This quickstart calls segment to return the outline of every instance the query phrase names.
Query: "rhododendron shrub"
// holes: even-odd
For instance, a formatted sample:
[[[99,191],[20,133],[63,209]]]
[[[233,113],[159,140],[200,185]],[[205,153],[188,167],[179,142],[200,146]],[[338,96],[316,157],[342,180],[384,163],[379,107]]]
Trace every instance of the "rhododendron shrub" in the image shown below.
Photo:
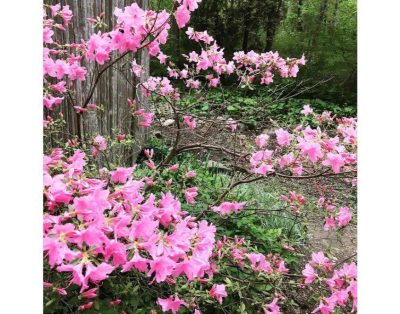
[[[236,79],[238,87],[246,89],[258,84],[267,87],[278,77],[285,79],[293,78],[306,63],[305,55],[299,58],[283,58],[276,52],[236,52],[231,61],[225,58],[223,49],[207,31],[199,31],[189,27],[191,14],[202,4],[200,0],[175,0],[171,11],[144,10],[134,3],[124,8],[115,8],[115,22],[110,31],[96,30],[90,37],[78,43],[62,43],[53,39],[55,32],[63,32],[74,16],[68,5],[45,6],[43,16],[43,68],[45,119],[43,123],[45,132],[52,132],[65,121],[61,115],[54,114],[54,107],[66,105],[65,99],[76,91],[74,81],[86,81],[91,87],[82,104],[73,104],[77,118],[83,119],[88,110],[102,110],[90,100],[102,74],[126,55],[133,56],[129,66],[137,78],[145,72],[135,58],[135,52],[146,49],[152,58],[165,66],[166,77],[150,77],[136,86],[153,106],[152,113],[142,109],[138,100],[127,99],[126,104],[141,128],[156,128],[169,136],[163,149],[149,142],[136,163],[110,163],[109,156],[113,147],[133,145],[135,134],[101,134],[91,137],[84,133],[45,150],[43,166],[44,198],[43,232],[45,312],[137,313],[160,312],[214,313],[218,311],[248,313],[291,313],[300,308],[323,313],[357,311],[357,288],[356,263],[348,261],[340,262],[322,252],[313,252],[307,245],[307,238],[299,240],[292,237],[293,228],[304,225],[310,212],[318,211],[326,220],[321,228],[332,233],[353,224],[354,208],[333,196],[320,194],[317,200],[307,198],[297,191],[282,191],[275,201],[279,209],[260,208],[256,200],[235,193],[240,187],[277,178],[281,180],[305,182],[314,178],[344,178],[355,186],[357,169],[357,119],[335,117],[329,112],[317,113],[307,104],[299,114],[304,118],[298,126],[278,127],[270,134],[249,134],[242,131],[241,122],[229,116],[219,117],[194,112],[187,99],[201,104],[208,89],[222,89],[222,78],[228,76]],[[205,181],[201,167],[194,169],[183,156],[195,152],[199,158],[212,151],[222,154],[229,165],[229,181],[218,185]],[[161,49],[166,42],[172,22],[184,30],[190,40],[199,43],[199,49],[183,55],[185,62],[180,66],[171,63]],[[259,225],[258,233],[238,228],[244,216],[271,216],[275,211],[294,222],[284,235]],[[172,122],[167,125],[160,106],[167,106],[173,114]],[[104,14],[91,18],[87,22],[101,27]],[[96,64],[97,73],[90,73],[84,62]],[[306,305],[295,296],[307,293]],[[220,142],[217,135],[224,135]]]

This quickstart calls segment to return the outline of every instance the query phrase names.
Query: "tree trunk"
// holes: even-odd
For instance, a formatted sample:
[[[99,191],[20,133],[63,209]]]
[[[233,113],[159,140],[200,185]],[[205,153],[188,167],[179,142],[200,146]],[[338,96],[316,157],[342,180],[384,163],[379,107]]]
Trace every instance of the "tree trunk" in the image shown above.
[[[336,28],[337,23],[337,19],[339,7],[339,0],[335,0],[334,11],[333,9],[333,14],[331,22],[331,28],[334,29]]]
[[[135,99],[135,85],[134,78],[130,70],[130,61],[135,57],[131,52],[103,74],[95,90],[91,102],[100,106],[105,110],[90,111],[79,116],[74,112],[73,105],[82,106],[90,88],[92,76],[87,76],[86,80],[82,82],[76,81],[74,89],[75,94],[59,107],[66,121],[65,140],[73,135],[78,136],[86,143],[95,135],[100,134],[114,139],[118,133],[132,134],[135,141],[135,145],[132,149],[116,150],[111,151],[109,157],[110,161],[124,161],[129,156],[140,150],[144,142],[143,129],[134,128],[134,133],[132,133],[132,116],[127,102],[128,98]],[[108,25],[108,29],[101,31],[109,31],[116,22],[114,14],[115,7],[122,8],[136,2],[143,8],[148,7],[148,0],[49,0],[45,0],[46,4],[55,4],[59,2],[63,5],[69,5],[74,15],[67,31],[57,38],[67,43],[79,43],[82,39],[87,41],[94,32],[87,20],[88,17],[97,17],[101,12],[105,12],[104,22]],[[144,77],[148,76],[149,67],[148,52],[140,52],[140,57],[138,61],[143,60],[146,72]],[[89,74],[93,74],[98,65],[88,62],[83,58],[83,64],[87,69]]]
[[[320,11],[319,10],[318,20],[316,21],[316,25],[314,33],[312,37],[311,44],[311,46],[309,50],[309,61],[311,61],[311,59],[316,52],[316,51],[318,44],[318,38],[321,31],[322,25],[325,23],[326,19],[326,15],[328,3],[328,0],[321,0]]]
[[[303,31],[302,15],[302,11],[303,1],[305,0],[298,0],[297,5],[297,31]]]
[[[272,49],[274,39],[275,35],[275,26],[271,23],[267,23],[266,36],[266,44],[265,51],[271,51]]]

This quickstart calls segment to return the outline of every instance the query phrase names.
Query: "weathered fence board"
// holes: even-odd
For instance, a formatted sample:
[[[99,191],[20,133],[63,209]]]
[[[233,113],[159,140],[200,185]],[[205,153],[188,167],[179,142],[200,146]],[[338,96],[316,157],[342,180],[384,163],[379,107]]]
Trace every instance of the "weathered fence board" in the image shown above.
[[[131,52],[103,74],[92,97],[91,102],[102,106],[104,110],[90,111],[83,114],[81,125],[78,125],[77,115],[73,109],[73,105],[82,106],[91,86],[92,76],[88,76],[86,80],[82,82],[77,81],[71,98],[67,97],[58,110],[63,114],[67,123],[64,132],[64,140],[73,135],[77,135],[81,132],[83,140],[87,141],[93,136],[99,134],[114,138],[119,133],[132,134],[136,142],[135,146],[127,150],[115,150],[110,153],[110,159],[115,160],[122,157],[123,161],[128,162],[127,158],[134,160],[140,151],[145,139],[145,134],[143,129],[136,126],[130,113],[130,109],[127,103],[127,98],[138,98],[143,102],[140,90],[136,91],[135,87],[137,83],[130,70],[130,62],[136,55]],[[143,8],[148,8],[148,0],[55,0],[45,0],[45,3],[53,5],[59,2],[63,5],[69,5],[74,15],[67,31],[54,37],[68,43],[74,42],[79,43],[82,39],[87,40],[94,31],[91,24],[87,23],[87,17],[97,17],[101,12],[105,12],[105,22],[110,28],[115,24],[116,19],[113,13],[116,7],[122,8],[135,2]],[[143,51],[136,54],[137,61],[144,66],[145,74],[141,80],[149,76],[149,57],[147,51]],[[83,65],[87,67],[89,73],[93,73],[97,65],[84,61]]]

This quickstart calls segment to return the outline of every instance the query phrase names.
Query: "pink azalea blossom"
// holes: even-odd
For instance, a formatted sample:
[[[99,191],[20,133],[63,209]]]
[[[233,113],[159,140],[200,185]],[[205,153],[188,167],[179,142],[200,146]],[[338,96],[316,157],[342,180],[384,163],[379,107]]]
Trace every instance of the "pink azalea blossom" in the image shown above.
[[[334,264],[328,259],[330,258],[325,257],[324,253],[322,251],[318,251],[320,252],[312,253],[312,259],[311,264],[314,266],[320,266],[324,267],[329,270],[330,269],[331,269]]]
[[[274,298],[272,302],[264,307],[264,314],[281,314],[280,308],[277,303],[278,302],[278,298]]]
[[[311,162],[315,163],[316,162],[324,156],[324,154],[321,149],[321,145],[319,143],[303,141],[296,146],[301,149],[301,154],[304,156],[308,156]]]
[[[269,139],[269,136],[266,134],[262,134],[258,136],[257,136],[255,140],[256,145],[261,149],[265,147]]]
[[[184,115],[186,116],[183,116],[184,123],[191,129],[195,129],[196,127],[196,121],[193,117],[189,115]]]
[[[126,168],[120,167],[119,167],[114,171],[112,171],[110,172],[111,176],[111,180],[115,183],[124,183],[128,180],[135,168],[135,167]]]
[[[148,274],[150,275],[155,274],[155,279],[157,283],[161,282],[166,280],[167,277],[171,275],[174,268],[175,264],[170,258],[163,256],[159,257],[157,257],[152,261],[150,263],[150,269]]]
[[[273,151],[269,150],[265,150],[263,151],[259,151],[253,154],[250,159],[250,164],[254,173],[262,175],[266,175],[274,170],[273,168],[272,159]]]
[[[79,311],[84,311],[91,308],[94,304],[94,302],[89,302],[80,306],[79,307]]]
[[[218,285],[220,284],[214,284],[211,289],[209,293],[210,293],[210,296],[218,300],[218,301],[221,305],[223,301],[223,298],[227,297],[228,294],[227,293],[225,289],[225,285],[224,284]]]
[[[303,276],[304,276],[305,282],[306,284],[310,284],[316,279],[317,275],[314,269],[310,264],[306,264],[305,268],[302,272]]]
[[[51,6],[50,5],[51,12],[51,16],[54,17],[58,14],[61,8],[61,4],[59,2],[58,4]]]
[[[325,221],[324,228],[324,230],[328,231],[331,230],[335,229],[336,225],[335,223],[335,219],[332,217],[327,217]]]
[[[82,293],[81,296],[85,298],[93,298],[97,297],[97,292],[98,288],[93,288],[91,289],[90,289]]]
[[[275,131],[275,132],[277,139],[278,145],[282,147],[286,146],[290,146],[291,138],[292,140],[292,135],[288,132],[284,130],[282,128]]]
[[[153,121],[154,113],[146,112],[144,112],[141,116],[142,119],[141,120],[139,123],[139,125],[143,127],[147,127],[151,126],[151,125]]]
[[[179,28],[182,28],[189,22],[190,18],[190,11],[183,5],[182,5],[177,8],[176,13],[175,15],[177,24]]]
[[[196,172],[192,170],[191,170],[187,172],[185,176],[188,180],[189,179],[196,177]]]
[[[182,305],[186,306],[187,307],[188,306],[187,303],[182,300],[177,296],[170,296],[169,298],[165,299],[158,298],[157,302],[161,307],[163,312],[167,312],[170,311],[175,314],[178,313],[179,310]]]
[[[336,219],[338,223],[339,227],[343,227],[347,225],[350,221],[352,218],[352,214],[349,209],[348,207],[341,207],[339,210],[339,214],[336,218]]]
[[[237,203],[229,202],[224,202],[220,204],[222,205],[216,206],[215,206],[211,209],[215,212],[221,213],[220,214],[221,216],[230,214],[231,212],[238,213],[241,209],[242,211],[244,207],[246,203],[246,202]]]
[[[139,65],[136,63],[136,59],[134,59],[131,63],[131,70],[135,75],[135,76],[139,78],[144,72],[143,68]]]
[[[346,161],[340,154],[328,153],[325,160],[321,163],[326,166],[331,166],[334,173],[340,173],[341,169],[346,163]]]
[[[176,172],[179,168],[179,164],[174,164],[176,165],[171,166],[168,168],[166,169],[171,172]]]
[[[270,263],[268,262],[263,254],[257,253],[249,253],[245,255],[250,260],[252,269],[255,271],[263,271],[269,274],[273,274],[273,270]]]
[[[65,85],[66,83],[65,81],[61,81],[57,83],[49,86],[50,89],[57,91],[62,93],[66,91]]]
[[[98,150],[102,151],[106,150],[107,146],[107,141],[103,136],[99,135],[97,135],[94,139],[94,145],[96,146]]]
[[[63,20],[65,26],[67,26],[71,20],[73,16],[72,11],[69,9],[69,5],[64,5],[60,13],[61,16]]]
[[[50,28],[48,27],[44,27],[43,30],[43,42],[49,44],[53,43],[53,41],[52,36],[54,35],[54,31]]]
[[[198,190],[197,187],[193,187],[186,189],[184,193],[185,197],[186,200],[188,204],[193,204],[195,203],[195,199],[198,194]]]
[[[302,108],[304,109],[300,112],[304,115],[307,116],[312,113],[313,113],[313,111],[311,107],[309,106],[311,105],[306,105]]]
[[[162,52],[160,52],[157,57],[159,60],[161,65],[162,64],[166,64],[166,59],[169,57],[167,56]]]

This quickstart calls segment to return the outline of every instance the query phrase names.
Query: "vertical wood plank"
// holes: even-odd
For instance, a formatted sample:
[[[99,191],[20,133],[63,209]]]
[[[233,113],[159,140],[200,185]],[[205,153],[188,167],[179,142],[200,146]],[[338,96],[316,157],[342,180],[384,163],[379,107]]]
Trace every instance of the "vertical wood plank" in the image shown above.
[[[127,99],[136,97],[143,103],[143,95],[138,91],[137,96],[134,86],[140,81],[136,81],[130,70],[130,61],[136,56],[131,52],[115,66],[104,73],[90,101],[103,106],[104,111],[90,111],[84,114],[82,126],[77,126],[77,117],[71,101],[66,99],[58,110],[62,113],[67,123],[63,136],[64,140],[78,134],[78,129],[81,128],[84,135],[83,141],[88,141],[94,136],[99,134],[113,138],[119,133],[131,134],[135,140],[134,147],[123,150],[114,149],[110,154],[110,158],[113,162],[120,160],[133,162],[141,150],[145,139],[145,131],[136,125],[130,113],[130,109],[127,104]],[[110,28],[117,22],[113,13],[116,6],[122,8],[136,2],[143,8],[148,8],[148,0],[60,0],[45,0],[44,3],[53,5],[59,2],[63,5],[69,5],[73,12],[74,16],[66,32],[57,35],[56,39],[69,43],[87,40],[94,31],[86,18],[98,16],[101,12],[105,12],[105,22]],[[75,105],[82,106],[85,98],[89,91],[92,77],[88,76],[84,82],[75,81],[74,91]],[[149,56],[146,50],[138,53],[137,62],[142,62],[146,73],[140,80],[145,80],[149,74]],[[82,64],[88,69],[88,73],[94,73],[96,65],[88,62],[83,58]]]

